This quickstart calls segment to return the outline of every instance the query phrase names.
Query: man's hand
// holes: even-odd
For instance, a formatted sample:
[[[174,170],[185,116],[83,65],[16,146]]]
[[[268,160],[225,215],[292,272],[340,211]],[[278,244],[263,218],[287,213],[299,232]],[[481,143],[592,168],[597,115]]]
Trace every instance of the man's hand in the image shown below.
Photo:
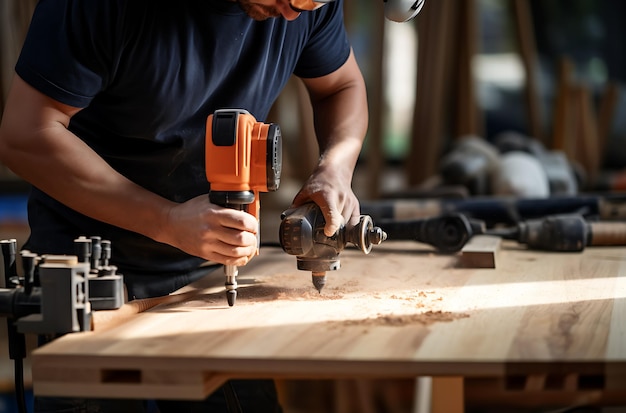
[[[207,195],[202,195],[181,204],[177,204],[170,209],[167,219],[167,224],[162,230],[158,240],[176,247],[189,254],[226,265],[244,266],[256,255],[258,243],[257,239],[258,227],[258,221],[254,216],[243,211],[218,206],[210,203]]]
[[[325,235],[329,237],[335,234],[342,225],[357,225],[360,215],[359,202],[357,198],[350,187],[351,177],[351,170],[342,170],[342,167],[333,168],[320,165],[316,169],[293,200],[292,207],[297,207],[307,202],[312,201],[319,206],[326,222],[324,230]]]

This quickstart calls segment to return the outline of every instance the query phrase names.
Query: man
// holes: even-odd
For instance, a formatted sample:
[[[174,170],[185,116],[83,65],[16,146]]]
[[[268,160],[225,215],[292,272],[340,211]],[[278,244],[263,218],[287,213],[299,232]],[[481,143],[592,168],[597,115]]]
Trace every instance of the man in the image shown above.
[[[367,127],[366,93],[363,79],[349,45],[343,23],[342,0],[318,2],[307,0],[186,0],[174,2],[149,0],[41,0],[37,6],[16,70],[0,128],[0,161],[33,185],[28,206],[31,234],[25,248],[38,253],[72,253],[75,237],[97,235],[112,242],[114,262],[124,276],[130,299],[168,294],[206,274],[201,265],[208,261],[243,267],[253,256],[257,245],[257,219],[246,213],[210,204],[203,157],[206,117],[219,108],[247,109],[257,120],[263,120],[292,73],[302,78],[311,96],[320,151],[319,163],[294,200],[294,206],[313,200],[321,207],[327,222],[325,233],[331,236],[342,224],[359,219],[358,201],[351,189],[352,175]],[[239,398],[250,397],[244,411],[280,412],[272,386],[236,383]],[[73,401],[62,411],[78,411],[79,401]],[[266,395],[265,404],[254,401],[260,392]],[[171,411],[186,411],[178,405]]]

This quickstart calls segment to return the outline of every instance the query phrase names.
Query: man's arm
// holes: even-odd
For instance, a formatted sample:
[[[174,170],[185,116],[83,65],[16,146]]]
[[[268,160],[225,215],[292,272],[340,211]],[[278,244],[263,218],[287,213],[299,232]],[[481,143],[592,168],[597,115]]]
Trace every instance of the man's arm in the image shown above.
[[[167,243],[191,254],[205,259],[232,265],[245,265],[256,249],[257,219],[243,212],[218,207],[209,203],[208,196],[199,197],[182,204],[172,202],[137,185],[114,170],[92,149],[67,129],[71,117],[80,110],[60,103],[42,94],[23,81],[19,76],[15,76],[6,103],[0,130],[0,161],[22,178],[69,207],[95,219],[142,234],[160,242]]]
[[[356,223],[360,214],[358,201],[351,188],[352,177],[368,126],[368,118],[367,95],[364,80],[352,51],[347,61],[337,71],[322,77],[303,80],[309,92],[313,108],[315,129],[320,148],[320,159],[314,171],[294,200],[293,205],[297,206],[311,199],[320,206],[326,221],[325,234],[331,237],[343,223]]]

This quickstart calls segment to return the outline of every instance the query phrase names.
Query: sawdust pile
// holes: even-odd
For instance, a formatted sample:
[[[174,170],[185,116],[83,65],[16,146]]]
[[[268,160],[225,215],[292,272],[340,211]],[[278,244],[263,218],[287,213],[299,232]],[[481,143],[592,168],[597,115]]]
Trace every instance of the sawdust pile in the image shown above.
[[[300,288],[288,288],[269,285],[256,285],[252,288],[239,289],[239,294],[242,299],[247,299],[257,301],[290,300],[294,301],[311,300],[341,300],[345,295],[335,290],[324,289],[321,294],[315,290],[313,286],[308,286]]]
[[[342,324],[345,326],[363,326],[367,327],[374,326],[403,326],[416,324],[423,325],[431,325],[438,322],[450,322],[455,320],[469,317],[469,314],[438,311],[427,311],[423,313],[397,315],[389,314],[379,314],[375,317],[372,317],[360,320],[347,320]]]

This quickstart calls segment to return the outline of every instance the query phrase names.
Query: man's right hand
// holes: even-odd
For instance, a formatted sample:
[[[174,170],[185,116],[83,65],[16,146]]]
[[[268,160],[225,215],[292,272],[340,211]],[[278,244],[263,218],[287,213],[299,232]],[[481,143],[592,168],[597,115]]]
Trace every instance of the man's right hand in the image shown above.
[[[189,254],[223,264],[241,266],[246,265],[255,254],[258,246],[257,236],[258,230],[258,221],[254,216],[246,212],[218,206],[209,202],[208,195],[202,195],[183,203],[174,205],[169,211],[165,225],[160,232],[157,240],[176,247]]]

